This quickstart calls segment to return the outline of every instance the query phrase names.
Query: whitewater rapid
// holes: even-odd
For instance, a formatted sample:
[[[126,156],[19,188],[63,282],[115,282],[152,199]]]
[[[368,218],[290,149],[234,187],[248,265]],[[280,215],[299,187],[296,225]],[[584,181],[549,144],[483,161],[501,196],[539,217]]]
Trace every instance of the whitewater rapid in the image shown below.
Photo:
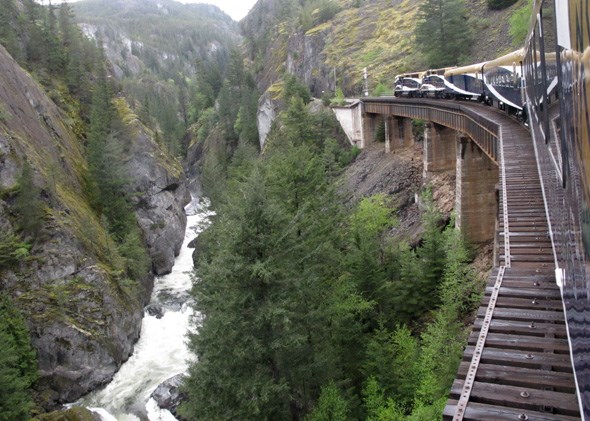
[[[168,411],[160,409],[150,395],[160,383],[177,374],[186,372],[189,364],[193,357],[187,348],[186,343],[192,315],[189,292],[192,284],[191,275],[193,267],[192,255],[193,249],[188,248],[188,243],[196,237],[209,223],[209,217],[213,214],[209,209],[209,201],[203,198],[194,198],[185,209],[187,216],[187,225],[183,245],[170,274],[156,277],[150,305],[161,306],[164,313],[159,319],[146,312],[143,319],[140,338],[136,344],[132,356],[121,367],[107,386],[91,393],[74,405],[84,406],[97,413],[106,421],[139,421],[147,419],[151,421],[173,421],[177,419]]]

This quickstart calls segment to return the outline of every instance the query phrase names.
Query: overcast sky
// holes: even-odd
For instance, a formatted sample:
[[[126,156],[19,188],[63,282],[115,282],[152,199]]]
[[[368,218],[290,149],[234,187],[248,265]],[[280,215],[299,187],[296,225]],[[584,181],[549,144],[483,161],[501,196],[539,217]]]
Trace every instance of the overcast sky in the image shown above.
[[[176,0],[182,3],[207,3],[212,4],[217,6],[234,19],[234,20],[238,21],[245,17],[248,12],[252,6],[256,3],[256,0]]]

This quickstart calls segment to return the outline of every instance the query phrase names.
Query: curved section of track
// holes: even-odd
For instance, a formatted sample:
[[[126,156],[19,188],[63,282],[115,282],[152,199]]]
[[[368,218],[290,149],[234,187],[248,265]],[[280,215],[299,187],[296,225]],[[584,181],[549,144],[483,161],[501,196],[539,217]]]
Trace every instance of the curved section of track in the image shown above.
[[[498,238],[499,252],[499,265],[490,276],[485,296],[477,315],[444,415],[444,419],[484,420],[574,420],[580,417],[560,290],[556,284],[554,258],[532,139],[528,131],[514,120],[485,107],[481,112],[499,124],[501,140],[500,203],[504,209],[499,212]],[[460,412],[458,402],[471,373],[473,378],[468,402]],[[482,328],[488,331],[480,355],[476,347]],[[479,361],[475,373],[468,372],[475,357]],[[496,281],[501,272],[502,278],[501,285]],[[496,303],[493,307],[488,305],[491,299]]]

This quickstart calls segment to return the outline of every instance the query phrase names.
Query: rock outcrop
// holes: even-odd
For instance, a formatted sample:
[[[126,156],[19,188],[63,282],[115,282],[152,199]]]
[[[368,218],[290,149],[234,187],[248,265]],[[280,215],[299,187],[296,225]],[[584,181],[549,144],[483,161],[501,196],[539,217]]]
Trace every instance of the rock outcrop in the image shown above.
[[[110,380],[123,361],[128,358],[139,335],[144,306],[147,302],[153,285],[153,275],[147,274],[140,279],[126,279],[116,270],[118,255],[115,244],[94,211],[90,207],[84,192],[87,167],[82,143],[74,134],[74,123],[47,96],[42,88],[0,47],[0,230],[3,240],[12,236],[19,237],[17,203],[19,182],[26,161],[32,169],[34,185],[39,188],[43,214],[41,228],[34,241],[23,237],[28,246],[22,248],[20,261],[9,267],[0,267],[0,289],[12,297],[28,321],[32,343],[38,354],[40,375],[37,400],[45,409],[53,409],[60,403],[71,401]],[[124,121],[134,130],[130,149],[141,156],[131,158],[127,163],[128,174],[134,179],[131,188],[135,194],[137,213],[157,274],[169,271],[183,238],[185,223],[183,208],[187,198],[181,167],[165,155],[149,137],[149,132],[140,128],[139,122]]]
[[[174,263],[174,259],[179,253],[184,237],[184,233],[186,226],[186,215],[183,207],[190,202],[190,195],[182,167],[179,162],[169,156],[154,140],[149,130],[145,128],[133,113],[124,99],[120,98],[115,101],[120,115],[127,123],[132,140],[130,143],[129,158],[125,166],[127,174],[131,181],[129,187],[135,205],[138,222],[144,233],[152,263],[154,274],[159,275],[169,273]]]
[[[85,408],[78,407],[74,407],[66,410],[55,411],[47,414],[40,415],[34,418],[33,417],[33,421],[101,421],[102,419],[99,414],[94,413],[89,410]]]
[[[276,117],[278,112],[278,106],[276,102],[272,100],[272,95],[268,91],[260,97],[258,105],[257,118],[257,125],[259,136],[260,149],[263,149],[266,139],[271,130],[272,124]]]
[[[169,410],[173,415],[177,416],[176,411],[179,405],[187,398],[186,394],[181,391],[181,388],[185,375],[181,373],[168,379],[159,385],[152,394],[151,396],[157,403],[160,408]]]

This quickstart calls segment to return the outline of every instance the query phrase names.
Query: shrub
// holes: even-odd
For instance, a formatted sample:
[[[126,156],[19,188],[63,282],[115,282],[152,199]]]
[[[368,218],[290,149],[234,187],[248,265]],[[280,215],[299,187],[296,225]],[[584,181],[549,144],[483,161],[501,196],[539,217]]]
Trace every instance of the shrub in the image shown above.
[[[382,83],[378,83],[375,87],[372,93],[373,96],[380,96],[386,93],[387,93],[388,90],[386,86]]]
[[[336,90],[335,97],[332,99],[331,104],[333,106],[341,106],[345,104],[345,97],[343,92],[341,88],[337,88]]]
[[[30,245],[21,241],[20,238],[13,234],[7,235],[0,238],[0,270],[12,268],[29,255]]]

